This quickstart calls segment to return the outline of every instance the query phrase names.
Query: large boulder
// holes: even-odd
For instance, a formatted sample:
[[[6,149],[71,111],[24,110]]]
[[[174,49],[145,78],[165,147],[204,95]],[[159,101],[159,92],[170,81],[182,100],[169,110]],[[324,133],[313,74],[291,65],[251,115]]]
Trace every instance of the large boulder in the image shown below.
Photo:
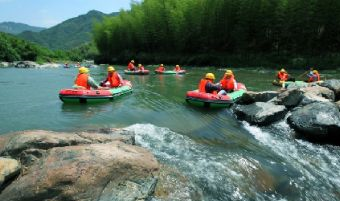
[[[20,163],[16,160],[13,159],[0,157],[0,191],[3,187],[3,183],[4,184],[11,179],[16,176],[19,175],[21,167]]]
[[[332,79],[331,80],[327,80],[320,84],[322,86],[328,88],[334,92],[335,94],[335,99],[338,100],[340,99],[340,80]]]
[[[45,201],[46,200],[60,201],[65,200],[123,200],[147,200],[153,192],[157,179],[153,176],[158,174],[159,164],[150,152],[140,147],[129,145],[118,141],[105,144],[97,144],[57,147],[50,149],[38,162],[33,164],[26,172],[4,189],[0,195],[0,200],[12,201],[25,200]]]
[[[234,112],[238,119],[245,120],[251,124],[255,124],[261,126],[268,125],[276,121],[283,119],[287,112],[287,110],[285,106],[279,105],[275,105],[274,103],[270,102],[258,102],[248,105],[236,105],[232,107],[233,112]]]
[[[237,104],[242,104],[246,105],[247,104],[251,104],[255,102],[266,102],[272,99],[278,95],[280,93],[276,91],[267,91],[259,92],[247,91],[247,92],[243,94],[239,100],[238,99]]]
[[[313,86],[315,87],[308,87],[301,89],[304,92],[303,97],[303,98],[300,104],[302,105],[306,105],[315,102],[331,102],[335,100],[335,96],[333,91],[325,87],[317,86]]]
[[[334,140],[339,138],[340,134],[340,113],[338,108],[335,103],[327,102],[317,102],[295,109],[288,118],[288,124],[298,132],[307,138],[314,140],[325,140],[332,139]]]
[[[14,158],[20,157],[23,152],[27,150],[47,150],[56,147],[61,147],[82,144],[105,143],[115,141],[121,141],[130,144],[134,144],[134,135],[130,131],[126,131],[121,129],[116,129],[106,133],[107,134],[102,134],[98,132],[93,131],[89,132],[69,133],[46,131],[42,130],[26,131],[22,131],[14,133],[8,135],[0,136],[0,155],[5,156],[10,156]],[[37,153],[37,151],[32,152]]]
[[[303,97],[303,92],[299,89],[293,88],[295,89],[292,89],[285,91],[284,92],[279,94],[274,102],[280,105],[283,105],[287,107],[287,108],[291,108],[296,106],[299,104]]]
[[[335,104],[337,105],[340,110],[340,101],[337,101]]]

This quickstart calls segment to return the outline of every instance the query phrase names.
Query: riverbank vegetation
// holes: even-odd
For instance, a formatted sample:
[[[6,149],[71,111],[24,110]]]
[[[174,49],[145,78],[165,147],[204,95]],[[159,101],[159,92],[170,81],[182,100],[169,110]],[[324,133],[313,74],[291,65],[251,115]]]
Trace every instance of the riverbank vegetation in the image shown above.
[[[68,51],[58,50],[52,50],[30,42],[24,40],[12,35],[0,32],[0,61],[6,61],[8,62],[24,60],[35,61],[39,63],[55,61],[81,61],[85,59],[93,59],[97,55],[97,51],[95,47],[92,43],[88,43],[81,46]]]
[[[133,3],[130,11],[122,11],[118,17],[108,17],[101,23],[96,24],[94,31],[94,39],[100,54],[96,60],[101,63],[125,63],[132,58],[144,63],[176,63],[196,65],[222,65],[238,66],[253,65],[272,66],[285,65],[297,67],[305,67],[309,65],[315,65],[319,67],[334,67],[340,64],[340,11],[340,1],[328,0],[219,0],[215,1],[207,0],[145,0],[140,3]]]

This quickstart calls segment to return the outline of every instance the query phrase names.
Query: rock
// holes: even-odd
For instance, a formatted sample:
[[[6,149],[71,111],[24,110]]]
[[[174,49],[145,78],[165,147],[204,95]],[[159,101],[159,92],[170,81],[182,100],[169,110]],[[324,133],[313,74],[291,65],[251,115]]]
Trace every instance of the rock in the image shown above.
[[[287,86],[285,87],[289,90],[290,89],[297,89],[304,88],[309,86],[309,84],[304,82],[298,81],[291,83]]]
[[[61,67],[61,65],[56,63],[45,63],[39,66],[36,67],[43,68],[57,68]]]
[[[10,63],[8,62],[0,62],[0,67],[9,67]]]
[[[333,101],[335,100],[335,95],[333,91],[325,87],[318,86],[314,86],[312,87],[308,87],[301,89],[304,93],[308,93],[317,95],[318,96],[322,97],[326,99],[330,99],[328,100]]]
[[[237,105],[232,107],[233,112],[234,112],[238,119],[245,120],[251,124],[254,124],[262,126],[267,125],[284,118],[284,117],[287,112],[287,110],[285,106],[277,105],[271,102],[258,102],[248,105]]]
[[[18,157],[23,150],[32,149],[41,149],[46,150],[55,147],[61,147],[80,144],[90,144],[91,141],[83,138],[78,135],[74,134],[60,133],[48,131],[38,130],[36,131],[27,131],[19,132],[12,134],[10,138],[8,138],[6,142],[4,147],[0,147],[0,156],[10,156],[14,158]]]
[[[337,80],[333,79],[331,80],[327,80],[320,84],[322,86],[328,88],[334,92],[335,96],[335,100],[338,101],[340,98],[340,80]]]
[[[36,63],[31,61],[20,61],[16,63],[15,66],[17,68],[32,68],[39,67],[39,64]]]
[[[340,110],[340,101],[337,101],[335,104],[337,105]]]
[[[326,102],[316,102],[294,110],[288,118],[288,124],[293,128],[299,133],[305,137],[312,140],[325,140],[332,139],[334,140],[340,137],[340,113],[338,107],[334,103]]]
[[[291,108],[296,106],[299,104],[303,97],[303,93],[301,90],[294,88],[296,89],[291,89],[283,92],[278,95],[276,101],[275,99],[275,103],[286,106],[287,108]]]
[[[4,184],[14,177],[20,174],[21,167],[20,163],[16,160],[8,158],[4,158],[0,157],[0,189],[2,189]]]
[[[248,105],[246,104],[251,104],[255,102],[266,102],[272,99],[278,95],[279,93],[280,92],[273,91],[255,92],[251,91],[247,91],[247,92],[243,94],[239,100],[238,99],[237,104]]]
[[[306,93],[302,95],[304,96],[303,97],[300,103],[301,106],[302,104],[302,106],[310,104],[316,102],[330,102],[330,100],[317,95],[313,93]]]
[[[78,146],[57,147],[50,149],[42,158],[27,170],[27,172],[2,191],[0,195],[0,200],[12,201],[23,200],[31,200],[40,201],[51,200],[55,201],[70,200],[148,200],[153,191],[157,180],[154,175],[158,174],[159,167],[158,163],[152,154],[143,148],[122,143],[123,142],[112,142],[105,144],[77,145]]]
[[[113,130],[110,135],[106,134],[102,134],[97,132],[91,131],[93,132],[68,133],[56,132],[39,130],[33,131],[24,131],[15,133],[8,135],[0,136],[0,155],[4,156],[10,156],[14,158],[19,158],[24,156],[20,154],[26,150],[38,149],[42,150],[46,150],[50,149],[54,147],[61,147],[82,144],[105,143],[116,141],[121,141],[130,144],[134,144],[135,141],[133,133],[120,129],[116,129],[113,133]]]

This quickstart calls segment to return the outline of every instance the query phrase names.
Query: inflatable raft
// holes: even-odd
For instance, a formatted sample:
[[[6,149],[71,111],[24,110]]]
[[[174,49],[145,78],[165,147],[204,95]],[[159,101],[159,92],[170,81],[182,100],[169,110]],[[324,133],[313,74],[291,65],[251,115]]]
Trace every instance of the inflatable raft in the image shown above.
[[[60,100],[66,103],[93,103],[107,101],[111,101],[118,97],[123,95],[125,94],[132,93],[132,89],[131,85],[129,81],[125,81],[124,85],[120,87],[108,89],[109,90],[98,90],[76,89],[64,89],[60,90],[59,95]]]
[[[184,74],[187,72],[185,70],[175,71],[161,71],[155,70],[155,74]]]
[[[201,92],[197,90],[192,91],[188,91],[186,95],[186,102],[193,105],[204,107],[218,108],[221,107],[229,107],[237,100],[246,92],[246,88],[243,83],[238,83],[238,90],[227,94],[228,95],[220,95]]]
[[[149,70],[145,70],[141,71],[141,70],[134,71],[124,70],[125,75],[126,74],[133,75],[145,75],[149,74]]]

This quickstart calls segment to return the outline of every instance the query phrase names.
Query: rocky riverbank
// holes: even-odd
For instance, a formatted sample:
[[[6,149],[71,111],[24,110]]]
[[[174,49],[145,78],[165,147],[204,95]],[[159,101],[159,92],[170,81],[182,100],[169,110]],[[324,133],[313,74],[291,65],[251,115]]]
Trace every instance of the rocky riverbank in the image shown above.
[[[56,63],[49,63],[39,64],[35,62],[31,61],[16,61],[14,62],[0,62],[0,67],[7,68],[7,67],[24,68],[57,68],[61,66],[62,66],[62,64]]]
[[[306,139],[318,143],[327,143],[340,145],[340,114],[339,110],[340,106],[340,80],[327,80],[320,84],[300,86],[291,84],[286,90],[277,91],[255,92],[250,91],[244,94],[232,108],[234,113],[238,119],[243,120],[255,125],[262,126],[267,126],[275,122],[286,119],[289,126],[295,130],[297,137]]]
[[[148,151],[143,148],[134,145],[134,134],[130,132],[119,129],[111,129],[104,134],[96,131],[91,132],[69,133],[60,133],[48,131],[24,131],[0,136],[0,200],[12,201],[21,200],[33,200],[37,201],[48,200],[146,200],[153,195],[157,181],[157,176],[159,172],[159,164],[153,155]]]

